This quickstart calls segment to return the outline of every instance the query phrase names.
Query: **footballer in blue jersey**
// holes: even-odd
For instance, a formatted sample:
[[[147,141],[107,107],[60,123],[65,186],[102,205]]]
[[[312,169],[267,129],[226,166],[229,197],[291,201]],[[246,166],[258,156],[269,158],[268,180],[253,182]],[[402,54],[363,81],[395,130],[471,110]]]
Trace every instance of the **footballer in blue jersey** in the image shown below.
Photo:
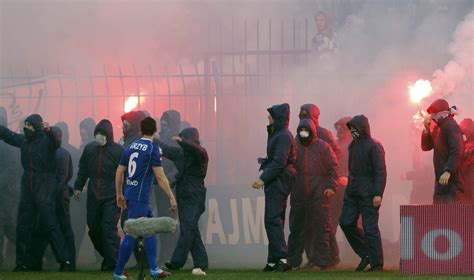
[[[152,140],[144,137],[131,143],[129,147],[124,152],[120,161],[120,165],[127,167],[124,196],[126,201],[136,201],[145,203],[149,203],[150,194],[154,178],[153,167],[162,167],[161,162],[161,155],[159,146],[152,143]]]
[[[163,191],[167,194],[170,205],[170,211],[176,211],[176,201],[173,194],[170,189],[168,181],[161,166],[161,154],[159,146],[152,142],[156,129],[156,121],[149,116],[141,122],[140,126],[143,137],[133,142],[123,153],[116,174],[116,184],[117,204],[122,209],[128,208],[128,218],[133,219],[152,216],[149,201],[153,184],[155,178]],[[163,270],[156,264],[157,246],[157,241],[156,236],[151,236],[144,239],[145,247],[152,280],[153,279],[168,277],[170,273]],[[124,268],[133,250],[135,242],[134,238],[126,234],[122,242],[119,252],[119,256],[116,268],[113,277],[114,280],[124,280],[128,278],[124,273]],[[123,196],[122,188],[125,178],[125,191]]]

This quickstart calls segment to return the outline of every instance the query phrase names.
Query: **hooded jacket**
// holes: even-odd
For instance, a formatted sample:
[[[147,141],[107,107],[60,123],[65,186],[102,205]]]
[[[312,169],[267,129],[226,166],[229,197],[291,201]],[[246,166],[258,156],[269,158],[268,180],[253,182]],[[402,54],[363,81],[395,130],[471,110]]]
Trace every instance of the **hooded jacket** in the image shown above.
[[[171,146],[179,147],[178,143],[170,138],[174,136],[178,136],[180,131],[181,119],[179,112],[174,110],[164,111],[160,119],[161,127],[160,135],[159,139],[164,143]],[[162,162],[162,166],[172,188],[175,188],[176,176],[178,175],[178,171],[174,162],[166,158],[164,158]]]
[[[462,183],[460,170],[463,152],[464,149],[461,129],[451,115],[439,121],[438,120],[437,125],[433,126],[432,130],[428,133],[423,132],[421,138],[421,146],[423,151],[428,151],[433,150],[433,161],[435,173],[435,193],[440,194],[453,193],[459,190],[462,192]],[[445,171],[449,172],[451,175],[447,186],[442,186],[438,183],[441,176]]]
[[[34,114],[27,117],[24,122],[30,122],[36,131],[29,137],[24,136],[26,135],[15,133],[4,126],[0,126],[0,139],[4,140],[7,144],[20,148],[21,152],[21,161],[24,171],[22,179],[22,186],[27,187],[30,191],[34,191],[36,187],[47,187],[42,183],[49,183],[42,175],[49,174],[54,177],[56,167],[55,160],[55,151],[60,145],[54,136],[50,131],[45,131],[42,124],[43,122],[41,115]]]
[[[346,194],[354,196],[368,197],[383,196],[384,191],[386,184],[387,175],[385,161],[385,153],[382,144],[371,137],[370,127],[368,119],[363,115],[359,115],[352,118],[347,124],[348,127],[355,127],[361,136],[357,139],[352,141],[349,147],[349,170],[348,185],[346,190]]]
[[[178,200],[181,199],[191,198],[201,196],[206,194],[206,189],[204,184],[204,180],[207,174],[208,162],[209,160],[207,152],[200,144],[198,129],[191,127],[183,130],[179,135],[183,140],[178,142],[179,147],[172,146],[165,143],[158,139],[156,141],[162,150],[163,156],[173,161],[178,169],[178,173],[176,177],[176,192]]]
[[[335,190],[336,185],[336,181],[338,177],[338,165],[336,157],[329,144],[317,137],[316,126],[312,120],[303,118],[300,122],[297,130],[298,134],[296,138],[297,149],[296,168],[297,173],[296,182],[291,194],[291,200],[292,204],[307,201],[316,201],[321,199],[325,190],[330,189]],[[302,139],[299,133],[303,128],[307,129],[311,133],[307,141]]]
[[[267,127],[268,134],[267,147],[267,158],[261,167],[262,172],[260,179],[264,182],[265,188],[265,193],[272,191],[282,192],[282,193],[287,195],[289,194],[296,175],[295,162],[296,164],[296,144],[295,139],[288,129],[290,114],[290,107],[287,103],[279,105],[275,105],[268,109],[267,110],[273,119],[273,124]]]
[[[316,126],[316,130],[317,132],[318,138],[328,143],[331,147],[335,154],[338,160],[341,156],[341,149],[338,144],[333,135],[329,130],[320,126],[319,121],[320,111],[317,105],[311,104],[305,104],[301,106],[299,116],[300,120],[306,118],[312,119]]]
[[[140,124],[142,120],[146,117],[146,114],[142,111],[133,111],[126,113],[120,117],[123,123],[123,121],[127,121],[131,124],[130,125],[127,130],[123,130],[123,143],[124,147],[127,147],[133,142],[141,137],[140,130]]]
[[[79,162],[79,169],[77,174],[77,178],[74,184],[74,189],[82,191],[87,180],[89,178],[88,191],[88,198],[94,198],[97,200],[114,198],[116,193],[115,190],[115,175],[123,150],[122,146],[114,142],[112,123],[108,120],[104,119],[98,123],[94,131],[94,135],[100,133],[106,136],[108,142],[103,146],[101,146],[94,141],[86,145]]]

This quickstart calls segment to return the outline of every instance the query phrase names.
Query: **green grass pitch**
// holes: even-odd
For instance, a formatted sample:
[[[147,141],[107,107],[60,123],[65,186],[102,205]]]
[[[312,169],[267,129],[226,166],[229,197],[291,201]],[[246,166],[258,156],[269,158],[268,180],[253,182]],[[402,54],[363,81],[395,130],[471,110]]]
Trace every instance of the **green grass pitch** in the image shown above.
[[[358,273],[341,270],[325,272],[301,271],[293,271],[285,273],[264,273],[257,270],[211,270],[207,276],[192,276],[190,270],[184,270],[173,273],[169,279],[197,279],[201,278],[206,279],[219,279],[226,280],[241,279],[245,280],[250,279],[347,279],[351,280],[362,279],[454,279],[474,279],[474,275],[464,276],[410,276],[400,275],[399,271],[393,270],[377,273]],[[0,274],[0,280],[61,280],[65,279],[78,280],[112,280],[112,273],[106,273],[91,271],[80,271],[72,273],[42,272],[15,273],[3,271]],[[133,279],[137,280],[138,272],[134,270],[129,272]],[[145,279],[150,279],[150,276]]]

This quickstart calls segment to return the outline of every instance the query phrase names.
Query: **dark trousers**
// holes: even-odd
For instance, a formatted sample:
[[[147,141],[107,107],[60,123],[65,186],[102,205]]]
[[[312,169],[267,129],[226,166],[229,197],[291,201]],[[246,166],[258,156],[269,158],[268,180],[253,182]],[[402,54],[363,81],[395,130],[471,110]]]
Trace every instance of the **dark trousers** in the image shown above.
[[[17,220],[17,228],[16,265],[30,267],[34,269],[42,269],[42,261],[47,245],[50,244],[58,254],[55,255],[57,263],[65,263],[68,259],[69,254],[65,242],[64,237],[61,231],[56,213],[56,200],[57,192],[56,181],[53,176],[46,176],[38,176],[35,181],[41,181],[41,183],[33,184],[33,188],[23,186],[21,194]]]
[[[349,243],[356,254],[362,258],[366,256],[370,256],[370,263],[372,267],[379,266],[383,266],[383,254],[381,238],[378,223],[379,215],[378,208],[373,207],[373,197],[367,197],[351,196],[346,193],[342,213],[340,219],[340,225]],[[362,217],[363,233],[357,225],[360,214]]]
[[[120,239],[117,233],[117,225],[120,214],[120,210],[117,206],[115,197],[98,200],[93,196],[89,195],[87,202],[87,222],[89,229],[88,233],[91,241],[95,249],[104,259],[102,265],[103,268],[115,268],[118,255],[118,250],[120,243]]]
[[[72,191],[67,187],[61,190],[57,195],[56,202],[56,214],[61,232],[63,236],[67,250],[65,253],[67,260],[69,260],[73,267],[75,268],[75,262],[76,258],[75,253],[74,235],[72,229],[70,216],[69,211],[69,206],[70,198]],[[45,239],[36,241],[42,243],[37,245],[44,250],[46,249],[48,244],[50,244],[53,255],[56,260],[60,259],[61,252],[59,252],[57,246],[48,239]],[[46,251],[45,258],[52,258],[52,254],[48,251]]]
[[[160,263],[166,262],[170,260],[174,249],[176,247],[179,234],[178,229],[173,233],[159,234],[159,242],[158,251],[159,249],[158,258]],[[170,217],[177,220],[177,213],[171,213],[169,210],[169,200],[166,194],[162,191],[159,186],[154,188],[155,194],[156,205],[157,213],[157,217]]]
[[[330,237],[333,233],[330,221],[330,208],[329,199],[325,198],[319,200],[293,203],[290,212],[290,234],[288,240],[288,260],[293,267],[301,265],[303,251],[305,251],[309,262],[320,267],[324,266],[328,266],[332,264],[330,241]]]
[[[209,264],[208,261],[208,256],[204,245],[201,236],[198,224],[199,219],[205,210],[205,194],[198,194],[194,197],[180,198],[178,194],[178,208],[180,232],[179,238],[171,259],[171,263],[181,268],[186,262],[189,251],[192,256],[195,268],[200,268],[204,270],[208,269]]]
[[[71,219],[69,209],[70,203],[70,199],[72,192],[69,187],[66,187],[58,194],[56,204],[56,212],[60,228],[64,238],[67,249],[68,255],[68,259],[74,268],[75,267],[76,261],[76,254],[75,239],[71,223]],[[55,247],[51,246],[55,255],[59,255],[59,252],[54,252]]]
[[[268,245],[268,252],[267,263],[278,263],[282,259],[286,259],[288,251],[284,232],[285,216],[288,196],[276,190],[266,189],[265,192],[265,208],[264,219],[265,227],[269,244]]]

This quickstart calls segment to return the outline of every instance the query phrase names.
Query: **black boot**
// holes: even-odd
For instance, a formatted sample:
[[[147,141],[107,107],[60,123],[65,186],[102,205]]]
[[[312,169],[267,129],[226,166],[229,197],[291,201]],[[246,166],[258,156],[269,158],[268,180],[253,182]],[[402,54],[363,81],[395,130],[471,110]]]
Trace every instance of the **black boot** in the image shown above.
[[[369,256],[364,256],[366,257],[362,258],[358,266],[355,271],[358,272],[364,271],[367,266],[369,265],[370,261],[370,260]]]
[[[271,272],[275,271],[276,267],[275,263],[273,266],[272,266],[268,264],[262,269],[262,272]]]
[[[291,266],[287,264],[287,263],[280,260],[278,264],[276,266],[275,271],[278,272],[285,272],[291,269]]]

